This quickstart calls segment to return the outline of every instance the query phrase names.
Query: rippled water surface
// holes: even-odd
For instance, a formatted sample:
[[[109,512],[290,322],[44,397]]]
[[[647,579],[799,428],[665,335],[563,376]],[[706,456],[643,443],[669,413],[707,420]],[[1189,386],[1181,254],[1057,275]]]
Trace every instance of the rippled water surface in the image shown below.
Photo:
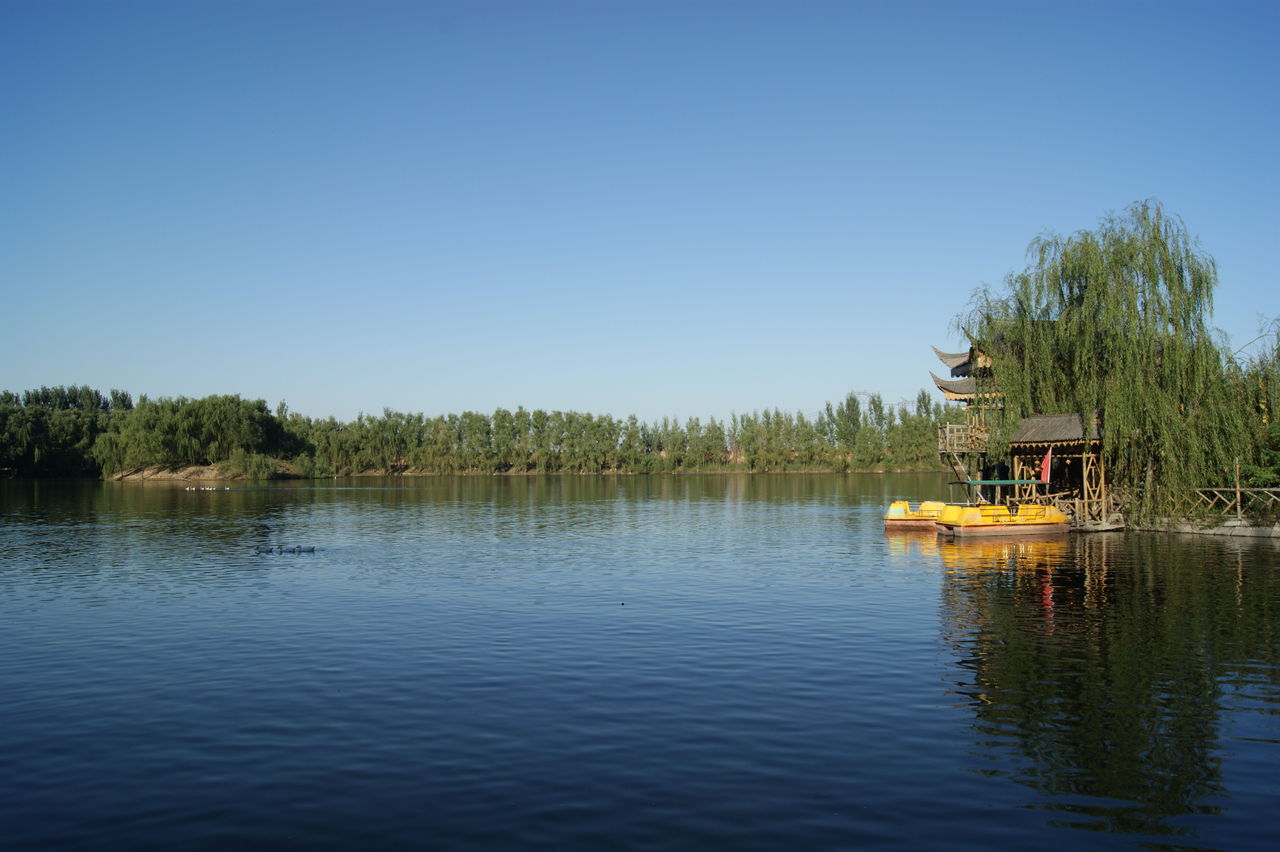
[[[1271,849],[1280,837],[1280,549],[1268,541],[1111,534],[1012,543],[943,544],[930,535],[886,535],[879,520],[890,497],[945,497],[941,478],[929,476],[707,476],[679,477],[362,480],[196,492],[172,485],[0,482],[0,847],[119,848],[992,849]],[[255,552],[266,545],[312,545],[314,553]]]

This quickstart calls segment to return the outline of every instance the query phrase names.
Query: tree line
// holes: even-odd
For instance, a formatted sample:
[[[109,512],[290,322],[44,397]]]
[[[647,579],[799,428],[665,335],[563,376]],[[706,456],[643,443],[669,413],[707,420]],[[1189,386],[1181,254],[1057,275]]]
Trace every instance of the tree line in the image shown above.
[[[961,414],[920,391],[913,404],[887,405],[879,394],[851,394],[811,416],[771,409],[733,416],[728,420],[664,418],[655,422],[576,412],[515,409],[430,416],[384,409],[382,415],[360,415],[353,421],[313,418],[289,411],[282,401],[273,413],[264,401],[229,395],[148,399],[115,390],[106,395],[87,387],[55,387],[0,395],[0,470],[13,476],[109,476],[155,466],[221,465],[228,473],[263,478],[279,475],[318,477],[372,472],[454,474],[600,473],[661,473],[727,471],[831,471],[939,468],[936,433],[938,424],[955,421]]]
[[[86,386],[44,388],[19,394],[8,391],[0,392],[0,472],[30,475],[73,476],[93,475],[102,471],[93,454],[97,440],[134,407],[131,395],[113,389],[108,396]]]

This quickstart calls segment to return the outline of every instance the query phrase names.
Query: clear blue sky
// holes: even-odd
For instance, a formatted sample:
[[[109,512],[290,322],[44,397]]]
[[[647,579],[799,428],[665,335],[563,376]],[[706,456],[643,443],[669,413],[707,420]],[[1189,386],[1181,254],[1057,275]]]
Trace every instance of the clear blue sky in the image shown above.
[[[914,396],[940,367],[929,347],[963,348],[950,323],[975,290],[1026,266],[1025,247],[1036,234],[1094,228],[1103,214],[1151,198],[1182,218],[1221,272],[1214,322],[1239,347],[1280,311],[1275,255],[1280,239],[1280,2],[664,2],[312,2],[0,0],[0,389],[79,383],[159,396],[237,393],[315,416],[531,408],[702,418],[775,407],[809,414],[852,391],[879,391],[889,403]]]

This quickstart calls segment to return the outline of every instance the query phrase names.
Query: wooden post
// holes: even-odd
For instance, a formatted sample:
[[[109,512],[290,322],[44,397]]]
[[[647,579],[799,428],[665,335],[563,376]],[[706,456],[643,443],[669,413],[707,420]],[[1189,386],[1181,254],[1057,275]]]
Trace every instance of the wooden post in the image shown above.
[[[1242,524],[1242,499],[1240,481],[1240,461],[1238,456],[1235,461],[1235,494],[1237,522]]]
[[[1092,462],[1092,456],[1088,451],[1089,447],[1086,442],[1082,447],[1080,456],[1081,468],[1081,481],[1082,485],[1081,492],[1083,500],[1083,517],[1096,521],[1094,508],[1097,500],[1096,485],[1094,479],[1095,473]]]
[[[1100,513],[1101,519],[1105,521],[1109,518],[1112,508],[1106,481],[1105,465],[1101,451],[1101,447],[1099,446],[1097,462],[1098,487],[1100,498]]]

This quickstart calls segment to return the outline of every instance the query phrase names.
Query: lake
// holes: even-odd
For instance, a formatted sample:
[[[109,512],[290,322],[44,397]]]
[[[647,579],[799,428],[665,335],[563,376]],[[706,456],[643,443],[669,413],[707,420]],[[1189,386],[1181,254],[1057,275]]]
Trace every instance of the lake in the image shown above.
[[[0,481],[0,846],[16,849],[353,849],[1265,849],[1280,839],[1280,547],[1267,540],[1112,533],[1006,543],[943,543],[930,534],[885,534],[880,519],[891,498],[945,498],[944,477],[932,475],[712,475],[688,476],[359,479],[188,490],[181,484]],[[315,553],[257,552],[278,545],[315,547]]]

